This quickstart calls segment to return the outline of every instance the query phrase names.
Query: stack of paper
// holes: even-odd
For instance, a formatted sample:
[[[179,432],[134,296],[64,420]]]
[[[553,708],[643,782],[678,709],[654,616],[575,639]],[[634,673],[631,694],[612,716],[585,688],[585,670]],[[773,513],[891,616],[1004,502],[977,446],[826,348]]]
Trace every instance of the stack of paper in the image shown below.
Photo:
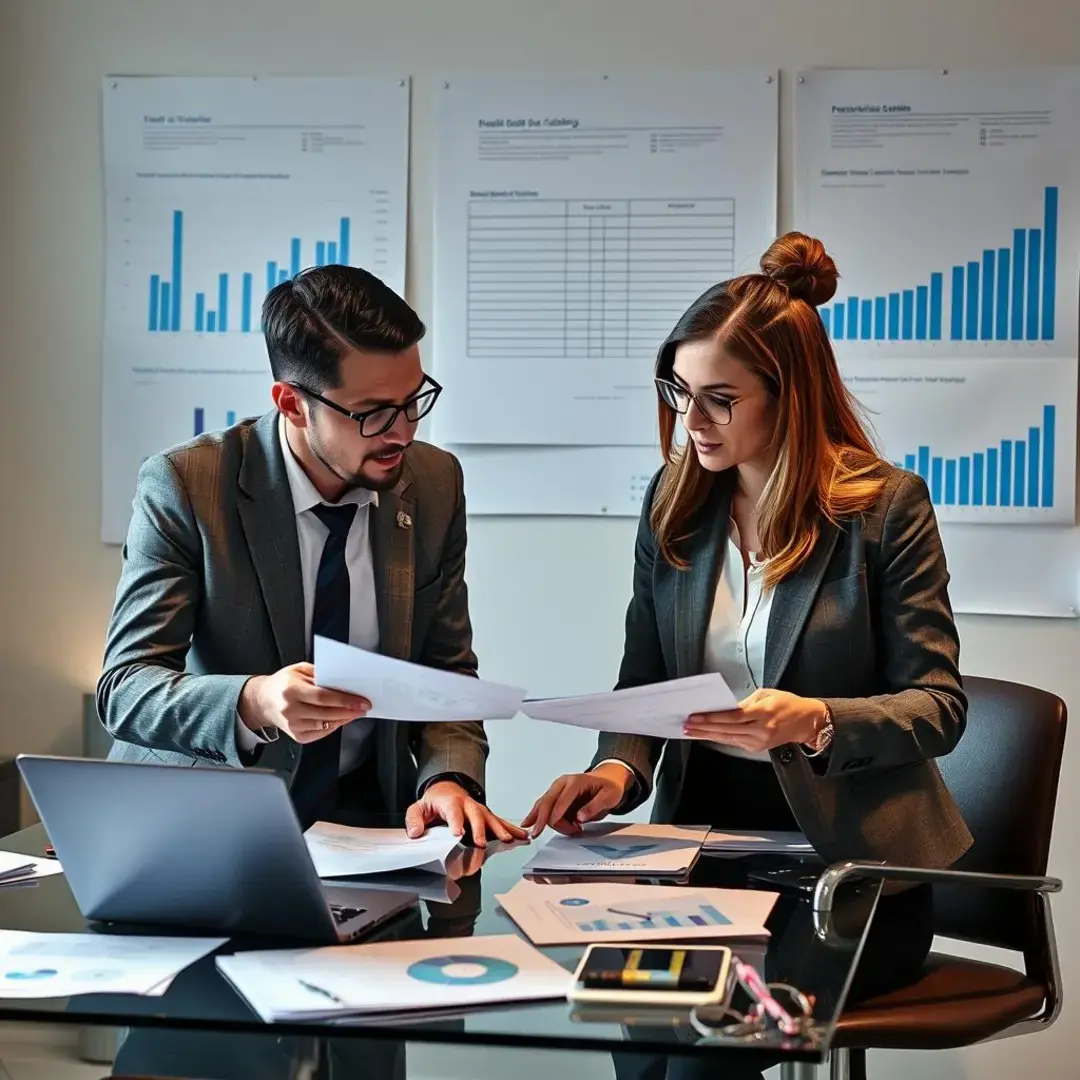
[[[269,1023],[305,1020],[341,1019],[376,1014],[383,1016],[416,1012],[453,1011],[482,1005],[565,998],[573,975],[514,935],[499,936],[390,942],[316,949],[244,952],[215,959],[219,970],[264,1021]]]
[[[708,826],[678,826],[636,823],[624,824],[592,823],[586,825],[581,834],[571,837],[556,835],[548,839],[524,866],[525,873],[624,874],[638,876],[682,876],[689,872],[700,853],[708,831]]]
[[[496,896],[504,911],[536,945],[546,946],[604,942],[756,937],[769,936],[765,923],[779,894],[766,891],[657,886],[621,883],[557,885],[521,880],[506,894]]]
[[[178,973],[225,943],[228,939],[154,937],[79,933],[34,933],[0,929],[0,997],[17,999],[67,997],[89,993],[123,993],[156,996],[163,994]]]
[[[727,854],[770,853],[813,854],[814,849],[801,832],[773,831],[729,831],[711,830],[705,841],[704,850],[709,853]]]
[[[460,839],[445,826],[430,827],[423,837],[410,839],[404,829],[357,828],[317,821],[304,835],[313,863],[320,878],[330,878],[418,870],[441,875],[445,874],[452,853],[459,847]]]
[[[11,885],[20,885],[29,883],[44,877],[62,873],[61,867],[58,861],[53,859],[38,858],[17,853],[2,851],[0,855],[0,887]]]

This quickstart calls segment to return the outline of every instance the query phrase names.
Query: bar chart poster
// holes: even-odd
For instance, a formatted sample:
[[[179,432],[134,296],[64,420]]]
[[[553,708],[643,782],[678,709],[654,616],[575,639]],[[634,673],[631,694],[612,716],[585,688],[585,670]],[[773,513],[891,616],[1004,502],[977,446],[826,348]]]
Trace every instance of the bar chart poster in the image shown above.
[[[103,90],[106,244],[105,333],[103,347],[103,541],[124,540],[139,466],[150,454],[268,409],[271,377],[261,328],[261,306],[267,291],[306,268],[337,263],[365,267],[399,292],[404,291],[409,85],[405,78],[118,78],[105,79]]]
[[[800,229],[822,238],[842,276],[836,298],[820,312],[840,357],[1076,357],[1080,254],[1080,68],[999,72],[899,72],[815,71],[802,75],[796,94],[796,219]]]
[[[1072,524],[1075,516],[1076,398],[1076,360],[927,360],[916,364],[903,360],[846,361],[841,367],[845,383],[861,404],[883,455],[899,467],[918,474],[925,480],[939,521],[975,524]]]
[[[652,370],[657,350],[690,303],[708,287],[754,268],[776,232],[778,99],[775,70],[575,76],[451,75],[436,90],[435,246],[433,336],[435,371],[447,388],[434,419],[435,437],[445,443],[502,446],[636,446],[652,444],[656,410]]]

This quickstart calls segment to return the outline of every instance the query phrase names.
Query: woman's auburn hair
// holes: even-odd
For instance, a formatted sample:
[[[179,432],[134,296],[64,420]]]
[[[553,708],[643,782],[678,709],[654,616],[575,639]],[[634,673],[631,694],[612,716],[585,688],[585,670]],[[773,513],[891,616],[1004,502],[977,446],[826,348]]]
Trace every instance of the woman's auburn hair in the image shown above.
[[[758,505],[759,557],[768,560],[764,577],[769,588],[798,571],[809,557],[819,537],[823,519],[834,523],[872,508],[885,482],[884,464],[859,417],[858,406],[841,379],[832,347],[816,308],[834,296],[838,276],[835,265],[819,241],[794,231],[777,239],[761,259],[761,273],[741,276],[711,287],[690,306],[658,352],[656,377],[670,380],[678,346],[684,342],[711,340],[755,374],[778,403],[774,439],[775,462]],[[677,569],[688,568],[681,546],[694,534],[696,519],[719,477],[702,466],[690,444],[680,448],[675,440],[677,414],[660,399],[658,404],[661,444],[666,465],[654,495],[649,518],[660,556]]]

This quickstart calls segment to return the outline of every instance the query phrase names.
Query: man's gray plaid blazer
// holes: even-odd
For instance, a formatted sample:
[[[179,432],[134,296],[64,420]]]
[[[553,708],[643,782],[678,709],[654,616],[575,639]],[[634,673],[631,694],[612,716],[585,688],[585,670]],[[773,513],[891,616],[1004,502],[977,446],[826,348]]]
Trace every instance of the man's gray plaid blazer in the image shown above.
[[[284,735],[243,761],[235,740],[236,706],[245,679],[309,659],[304,633],[304,603],[295,516],[274,411],[220,433],[210,434],[147,460],[141,468],[97,693],[98,715],[116,740],[109,758],[182,764],[256,765],[275,770],[291,783],[303,748]],[[370,509],[381,653],[470,676],[476,673],[465,581],[466,527],[462,471],[454,456],[420,441],[409,447],[402,479]],[[376,721],[376,763],[384,802],[392,811],[403,811],[428,779],[443,773],[457,773],[482,789],[488,745],[481,723],[425,724]]]

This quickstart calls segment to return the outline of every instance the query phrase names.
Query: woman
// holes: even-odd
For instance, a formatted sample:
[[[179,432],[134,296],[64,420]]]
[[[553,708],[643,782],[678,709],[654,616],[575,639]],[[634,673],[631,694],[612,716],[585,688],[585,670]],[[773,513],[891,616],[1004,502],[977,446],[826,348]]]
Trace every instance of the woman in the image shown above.
[[[683,741],[604,734],[589,772],[558,778],[522,822],[537,837],[547,824],[568,835],[609,812],[627,812],[648,798],[659,765],[654,819],[735,829],[799,829],[827,862],[859,857],[925,867],[949,867],[969,848],[972,838],[932,759],[951,750],[964,730],[966,705],[958,669],[958,640],[947,592],[948,571],[924,481],[880,459],[859,420],[816,308],[836,293],[837,269],[819,241],[791,232],[777,240],[760,260],[761,272],[720,283],[695,300],[660,350],[656,369],[664,465],[647,493],[636,545],[633,596],[628,610],[619,688],[719,671],[740,700],[737,709],[688,717]],[[930,888],[894,889],[878,912],[891,908],[906,928],[882,959],[872,992],[917,974],[933,938]],[[686,431],[684,446],[676,442],[676,415]]]

